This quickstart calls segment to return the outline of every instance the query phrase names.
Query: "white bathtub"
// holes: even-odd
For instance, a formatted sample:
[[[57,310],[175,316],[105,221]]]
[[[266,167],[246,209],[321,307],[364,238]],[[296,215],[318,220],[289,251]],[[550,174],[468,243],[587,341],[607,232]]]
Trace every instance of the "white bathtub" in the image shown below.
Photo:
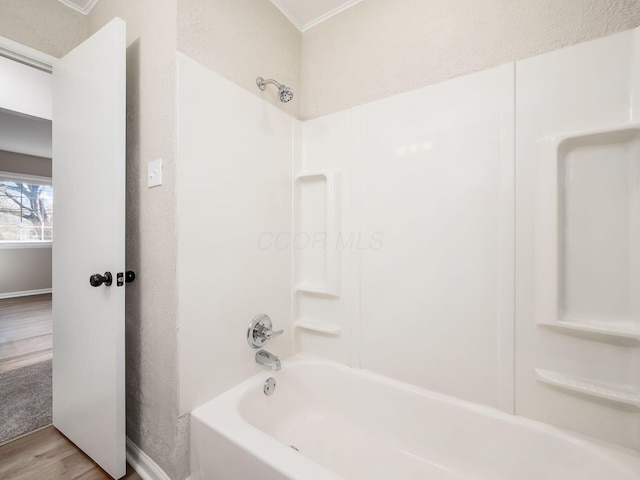
[[[281,372],[262,372],[191,412],[192,477],[196,480],[274,480],[395,479],[448,480],[456,479],[527,480],[640,480],[640,458],[636,452],[593,443],[547,425],[502,413],[498,411],[420,389],[361,370],[351,369],[334,363],[301,356],[285,359]],[[277,380],[276,390],[270,397],[263,394],[263,383],[271,375]]]

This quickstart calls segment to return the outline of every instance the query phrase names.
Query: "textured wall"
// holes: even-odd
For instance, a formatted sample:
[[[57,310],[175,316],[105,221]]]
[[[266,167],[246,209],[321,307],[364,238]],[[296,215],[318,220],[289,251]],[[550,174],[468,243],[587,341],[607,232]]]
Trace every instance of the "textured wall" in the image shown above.
[[[86,38],[87,24],[86,17],[56,1],[50,0],[0,0],[0,35],[59,58],[80,43]]]
[[[549,51],[637,26],[640,22],[640,2],[635,0],[430,0],[366,0],[302,34],[302,96],[301,117],[305,120],[458,76]]]
[[[47,177],[52,177],[52,162],[50,158],[46,158],[9,152],[0,150],[0,171],[26,174]]]
[[[253,93],[261,96],[285,111],[295,116],[299,115],[301,101],[300,76],[300,50],[301,34],[269,0],[178,0],[178,50]],[[293,101],[283,104],[278,101],[275,88],[271,85],[263,94],[257,87],[255,81],[258,76],[275,79],[293,88],[296,95]]]
[[[126,305],[127,417],[127,435],[173,479],[183,479],[188,473],[187,438],[187,419],[178,417],[177,394],[177,306],[176,253],[177,249],[175,172],[176,168],[175,58],[176,44],[176,0],[156,1],[101,0],[88,16],[88,33],[92,33],[117,15],[127,23],[127,267],[137,272],[137,281],[128,287]],[[146,184],[147,162],[162,157],[164,185],[149,190]]]

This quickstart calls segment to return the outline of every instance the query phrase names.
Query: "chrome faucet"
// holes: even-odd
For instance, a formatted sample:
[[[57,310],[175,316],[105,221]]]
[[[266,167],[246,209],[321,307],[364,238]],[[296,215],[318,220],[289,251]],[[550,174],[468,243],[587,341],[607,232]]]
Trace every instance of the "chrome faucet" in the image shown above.
[[[263,365],[270,367],[274,371],[279,371],[281,368],[281,363],[278,357],[269,352],[265,350],[259,350],[255,355],[255,359],[258,364]]]
[[[272,321],[266,314],[260,314],[253,319],[250,323],[247,332],[247,340],[250,346],[255,349],[261,348],[263,346],[270,340],[275,337],[283,334],[283,330],[274,331],[272,328]]]

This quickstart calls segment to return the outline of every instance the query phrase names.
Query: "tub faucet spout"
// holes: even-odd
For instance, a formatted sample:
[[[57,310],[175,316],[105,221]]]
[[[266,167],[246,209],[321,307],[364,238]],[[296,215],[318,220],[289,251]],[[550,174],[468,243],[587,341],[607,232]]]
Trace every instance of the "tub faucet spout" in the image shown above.
[[[281,363],[278,357],[265,350],[259,350],[255,355],[255,359],[258,364],[264,365],[270,367],[273,371],[277,371],[281,369]]]

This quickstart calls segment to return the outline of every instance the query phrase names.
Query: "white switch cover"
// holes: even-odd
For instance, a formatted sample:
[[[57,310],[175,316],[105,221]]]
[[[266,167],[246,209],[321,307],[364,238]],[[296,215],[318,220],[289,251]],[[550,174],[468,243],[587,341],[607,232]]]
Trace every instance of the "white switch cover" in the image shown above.
[[[153,187],[162,185],[162,159],[158,159],[148,163],[148,187]]]

